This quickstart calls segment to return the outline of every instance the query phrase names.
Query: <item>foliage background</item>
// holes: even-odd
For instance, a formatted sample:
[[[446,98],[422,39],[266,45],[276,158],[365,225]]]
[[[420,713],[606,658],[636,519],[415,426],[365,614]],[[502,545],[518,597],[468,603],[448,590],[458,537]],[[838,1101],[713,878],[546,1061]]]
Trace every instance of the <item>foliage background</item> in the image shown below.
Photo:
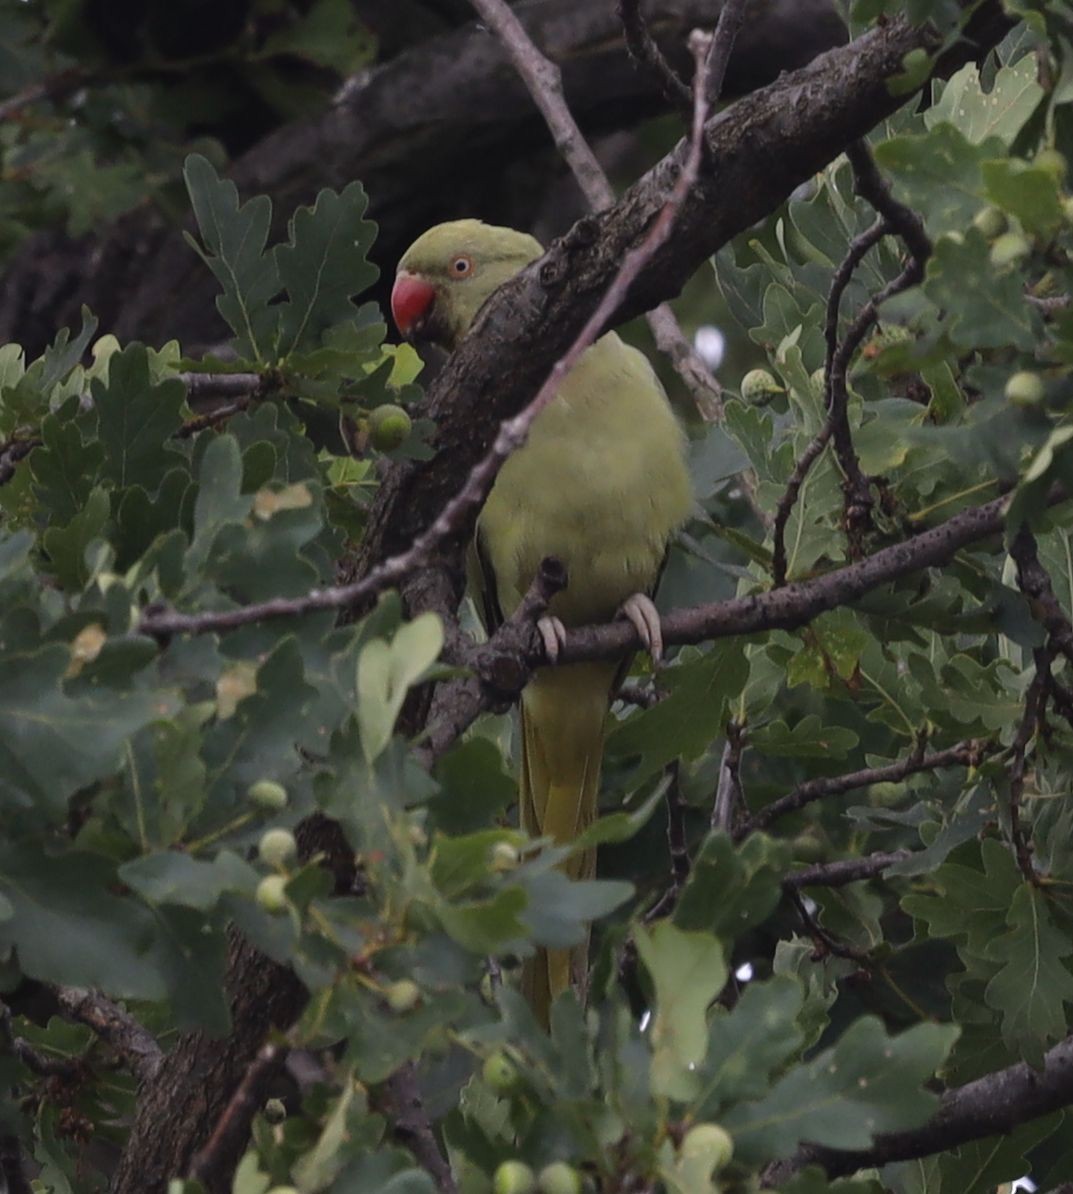
[[[285,119],[302,116],[378,52],[361,9],[322,0],[312,5],[219,6],[194,45],[164,5],[120,22],[110,7],[20,4],[3,17],[19,102],[4,125],[4,231],[13,275],[28,242],[59,220],[74,239],[148,203],[175,222],[189,209],[229,341],[196,358],[187,343],[117,339],[90,312],[41,351],[1,348],[0,731],[0,937],[7,1051],[0,1061],[4,1179],[50,1190],[171,1189],[489,1190],[502,1162],[569,1163],[592,1189],[746,1190],[985,1191],[1029,1171],[1044,1190],[1072,1180],[1067,1077],[1040,1114],[1031,1105],[952,1148],[926,1134],[940,1094],[983,1078],[998,1107],[1009,1076],[1067,1065],[1073,938],[1068,770],[1073,583],[1067,507],[1071,343],[1069,178],[1056,150],[1073,153],[1068,19],[1059,4],[1023,10],[997,54],[934,83],[871,134],[872,152],[897,201],[920,215],[932,249],[922,280],[889,300],[852,362],[844,410],[859,468],[881,481],[865,528],[849,519],[845,456],[828,446],[805,477],[784,532],[791,581],[832,575],[1005,493],[1006,536],[978,537],[940,569],[913,569],[790,629],[696,636],[655,678],[638,662],[634,701],[613,709],[601,820],[585,843],[601,843],[599,878],[572,884],[556,868],[566,848],[526,843],[511,823],[514,748],[508,717],[488,716],[424,768],[422,728],[432,681],[444,688],[475,658],[448,616],[407,610],[391,592],[351,621],[300,604],[360,551],[383,469],[420,466],[437,448],[413,354],[389,344],[377,303],[376,232],[362,184],[352,181],[295,210],[236,189],[219,170]],[[707,425],[687,411],[699,509],[674,553],[661,601],[675,611],[772,589],[772,519],[804,450],[837,410],[824,327],[834,272],[874,215],[844,157],[699,272],[690,289],[694,320],[735,320],[733,369],[764,361],[776,383],[765,407],[727,393],[724,419]],[[510,969],[527,948],[575,941],[596,922],[591,1004],[563,998],[545,1035],[510,988]],[[834,340],[903,269],[908,248],[893,226],[848,281]],[[238,1036],[269,1047],[243,1064],[248,1107],[211,1074],[168,1070],[197,1047],[225,1058]],[[385,456],[368,442],[368,413],[389,400],[414,413],[410,436]],[[250,946],[295,976],[262,966],[263,1007],[233,989]],[[229,630],[213,619],[278,596],[300,603]],[[630,170],[677,131],[650,125],[618,160]],[[740,793],[736,816],[713,826],[712,807],[729,771]],[[938,46],[902,66],[906,90],[925,81]],[[897,4],[856,8],[856,27],[902,18]],[[872,1141],[902,1132],[918,1150],[890,1161]],[[962,14],[952,4],[927,13],[953,42]],[[732,1162],[718,1137],[689,1130],[714,1121],[733,1137]],[[1008,383],[1027,371],[1038,383],[1027,403]],[[997,235],[979,213],[994,208],[1009,227]]]

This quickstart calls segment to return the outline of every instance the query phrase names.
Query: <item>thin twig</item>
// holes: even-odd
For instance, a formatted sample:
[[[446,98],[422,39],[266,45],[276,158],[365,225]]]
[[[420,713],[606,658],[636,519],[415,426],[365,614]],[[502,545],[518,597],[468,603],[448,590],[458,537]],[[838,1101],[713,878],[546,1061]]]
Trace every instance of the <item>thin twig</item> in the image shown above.
[[[126,1011],[97,992],[75,987],[58,987],[56,993],[60,1005],[68,1016],[87,1025],[126,1062],[131,1072],[142,1082],[155,1079],[163,1060],[163,1054],[154,1037]]]
[[[672,886],[676,894],[680,892],[689,876],[691,866],[685,824],[685,814],[686,806],[682,796],[680,784],[680,764],[676,761],[669,767],[669,782],[665,794],[667,813],[667,834],[671,871]]]
[[[667,100],[676,107],[685,112],[692,111],[692,97],[690,89],[665,58],[650,33],[641,11],[640,0],[618,0],[616,10],[623,27],[625,44],[632,59],[639,66],[647,70],[659,86]]]
[[[1040,730],[1046,706],[1053,649],[1048,645],[1034,651],[1035,674],[1026,693],[1024,711],[1012,745],[1009,778],[1009,790],[1008,809],[1010,825],[1010,836],[1019,868],[1026,881],[1034,884],[1038,882],[1038,876],[1032,861],[1032,848],[1021,820],[1021,808],[1026,778],[1028,745]]]
[[[243,1148],[254,1116],[264,1104],[270,1083],[285,1062],[289,1051],[288,1047],[269,1043],[263,1045],[246,1071],[217,1122],[207,1143],[195,1156],[190,1166],[189,1177],[213,1188],[224,1178]]]
[[[93,77],[78,68],[71,68],[31,85],[0,103],[0,122],[4,122],[18,115],[23,109],[44,99],[61,100],[92,81]]]
[[[740,781],[740,762],[744,745],[745,733],[743,728],[731,719],[726,726],[726,740],[720,764],[710,820],[712,830],[731,832],[737,815],[745,807]]]
[[[910,857],[911,850],[899,850],[885,853],[879,852],[859,858],[841,860],[807,867],[792,873],[783,880],[784,889],[797,889],[814,886],[839,887],[855,882],[873,878],[898,862]]]
[[[615,698],[625,703],[644,709],[652,708],[664,698],[661,692],[652,684],[627,681],[619,686],[615,693]]]
[[[747,0],[724,0],[714,34],[711,41],[705,66],[707,77],[707,95],[708,103],[714,106],[721,96],[731,53],[742,24]]]
[[[888,183],[879,172],[867,143],[863,140],[849,143],[845,152],[853,170],[856,190],[892,227],[905,243],[911,255],[922,268],[932,253],[932,244],[926,233],[922,219],[915,211],[895,198]]]
[[[57,1075],[72,1078],[81,1068],[79,1061],[64,1057],[51,1057],[44,1054],[24,1039],[15,1035],[11,1012],[6,1004],[0,1003],[0,1040],[10,1053],[35,1074],[43,1077]]]
[[[803,782],[790,792],[757,811],[734,835],[739,841],[750,833],[767,827],[777,819],[827,797],[835,796],[880,782],[898,782],[910,775],[924,771],[954,766],[975,766],[992,746],[984,740],[966,740],[946,749],[928,754],[923,751],[921,744],[906,758],[896,763],[880,767],[866,768],[839,776],[818,778]]]
[[[614,205],[616,196],[607,176],[577,124],[566,102],[560,68],[538,49],[513,11],[504,0],[471,0],[473,7],[500,39],[514,66],[544,118],[558,150],[573,174],[590,208],[596,212]],[[722,418],[721,387],[685,336],[668,304],[662,304],[646,316],[657,345],[667,356],[692,395],[701,414],[708,422]],[[711,60],[710,53],[702,72],[706,80],[710,80]],[[712,47],[720,40],[718,29]],[[727,7],[720,16],[720,30]],[[694,125],[694,143],[698,135]]]
[[[797,912],[807,933],[816,946],[819,954],[829,954],[851,960],[859,964],[866,964],[870,958],[868,952],[841,940],[826,930],[818,921],[795,886],[784,884],[783,890]]]
[[[457,1187],[451,1169],[440,1148],[425,1109],[412,1062],[407,1062],[388,1079],[385,1086],[390,1105],[389,1110],[393,1130],[435,1182],[442,1194],[457,1194]]]
[[[490,451],[475,465],[461,489],[445,505],[431,525],[413,541],[410,548],[388,559],[351,584],[316,590],[298,599],[281,598],[228,611],[189,615],[163,610],[147,610],[138,623],[137,633],[156,637],[229,629],[270,618],[289,617],[316,610],[339,609],[359,604],[396,583],[427,561],[444,541],[453,536],[472,511],[482,506],[503,463],[525,442],[534,421],[556,396],[560,385],[623,300],[634,280],[669,236],[677,212],[697,178],[703,150],[703,130],[708,107],[702,92],[706,82],[704,68],[697,66],[698,96],[688,156],[661,210],[641,244],[627,252],[609,288],[564,355],[555,363],[542,386],[527,406],[516,415],[503,421]]]
[[[932,246],[916,213],[896,200],[877,169],[865,142],[852,143],[845,151],[854,173],[855,191],[879,212],[879,220],[851,241],[845,257],[833,275],[827,303],[825,326],[826,357],[824,371],[826,422],[801,455],[777,507],[774,525],[773,579],[776,586],[786,583],[785,529],[807,473],[828,442],[832,440],[844,478],[844,519],[852,554],[859,554],[862,533],[870,523],[872,500],[869,482],[860,469],[848,417],[848,370],[854,355],[877,318],[882,303],[920,281]],[[840,343],[837,335],[841,301],[856,268],[870,249],[890,232],[900,235],[911,253],[903,271],[860,309]]]
[[[0,485],[4,485],[14,476],[18,463],[24,458],[35,448],[41,445],[41,439],[34,436],[23,439],[18,439],[10,441],[0,449]]]
[[[1015,536],[1010,548],[1010,554],[1016,564],[1018,585],[1028,600],[1033,615],[1047,631],[1049,642],[1073,664],[1073,624],[1055,594],[1050,576],[1039,559],[1036,540],[1026,525],[1022,525]]]

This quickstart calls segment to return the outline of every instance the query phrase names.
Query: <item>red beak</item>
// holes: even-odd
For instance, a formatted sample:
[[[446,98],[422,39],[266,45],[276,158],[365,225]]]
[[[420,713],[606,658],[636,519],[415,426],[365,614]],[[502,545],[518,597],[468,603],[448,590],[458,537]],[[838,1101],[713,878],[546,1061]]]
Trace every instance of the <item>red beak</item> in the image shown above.
[[[401,334],[408,339],[430,311],[436,294],[435,288],[422,278],[404,271],[399,271],[391,295],[391,307],[394,320]]]

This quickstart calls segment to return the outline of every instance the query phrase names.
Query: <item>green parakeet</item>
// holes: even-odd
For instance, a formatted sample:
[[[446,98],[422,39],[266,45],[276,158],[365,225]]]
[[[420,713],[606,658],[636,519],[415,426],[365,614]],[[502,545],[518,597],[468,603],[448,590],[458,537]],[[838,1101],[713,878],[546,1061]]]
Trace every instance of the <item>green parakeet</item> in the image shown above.
[[[661,386],[646,358],[611,332],[591,346],[563,382],[555,399],[535,420],[527,443],[505,463],[479,517],[469,573],[490,630],[519,604],[544,557],[555,556],[566,566],[569,586],[554,598],[540,629],[550,658],[555,659],[565,627],[629,617],[655,658],[662,650],[658,616],[649,597],[657,581],[670,537],[690,512],[693,497],[684,458],[684,439]],[[566,843],[595,819],[606,716],[623,661],[541,667],[526,686],[521,699],[522,756],[519,786],[522,825],[528,832]],[[469,219],[442,224],[424,233],[401,258],[392,295],[393,318],[405,337],[433,339],[451,350],[466,333],[481,306],[496,288],[544,252],[533,236]],[[523,971],[523,987],[538,1017],[546,1023],[552,999],[572,983],[583,993],[588,948],[541,950]],[[594,851],[572,859],[566,869],[576,879],[594,874]]]

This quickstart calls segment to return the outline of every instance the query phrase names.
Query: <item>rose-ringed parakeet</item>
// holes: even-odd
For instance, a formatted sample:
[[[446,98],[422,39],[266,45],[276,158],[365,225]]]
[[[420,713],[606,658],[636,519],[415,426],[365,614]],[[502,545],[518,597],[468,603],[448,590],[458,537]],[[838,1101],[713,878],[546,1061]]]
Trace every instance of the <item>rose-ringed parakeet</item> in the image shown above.
[[[520,603],[544,557],[557,556],[567,570],[568,588],[556,595],[539,627],[550,658],[555,659],[566,627],[628,617],[655,658],[662,650],[659,620],[649,596],[658,580],[670,537],[692,509],[691,487],[684,459],[684,438],[647,358],[611,332],[598,339],[565,378],[555,399],[535,420],[527,443],[504,464],[479,517],[470,562],[470,578],[490,629]],[[623,661],[540,667],[521,697],[522,755],[519,784],[522,825],[528,833],[567,843],[595,819],[606,716]],[[405,337],[431,339],[451,350],[466,333],[482,304],[497,287],[543,253],[540,243],[525,233],[468,219],[438,225],[421,236],[401,258],[391,300],[395,322]],[[551,1001],[571,984],[583,991],[587,949],[542,949],[523,969],[522,986],[539,1019],[546,1023]],[[573,878],[591,877],[596,862],[593,850],[572,858],[565,868]]]

